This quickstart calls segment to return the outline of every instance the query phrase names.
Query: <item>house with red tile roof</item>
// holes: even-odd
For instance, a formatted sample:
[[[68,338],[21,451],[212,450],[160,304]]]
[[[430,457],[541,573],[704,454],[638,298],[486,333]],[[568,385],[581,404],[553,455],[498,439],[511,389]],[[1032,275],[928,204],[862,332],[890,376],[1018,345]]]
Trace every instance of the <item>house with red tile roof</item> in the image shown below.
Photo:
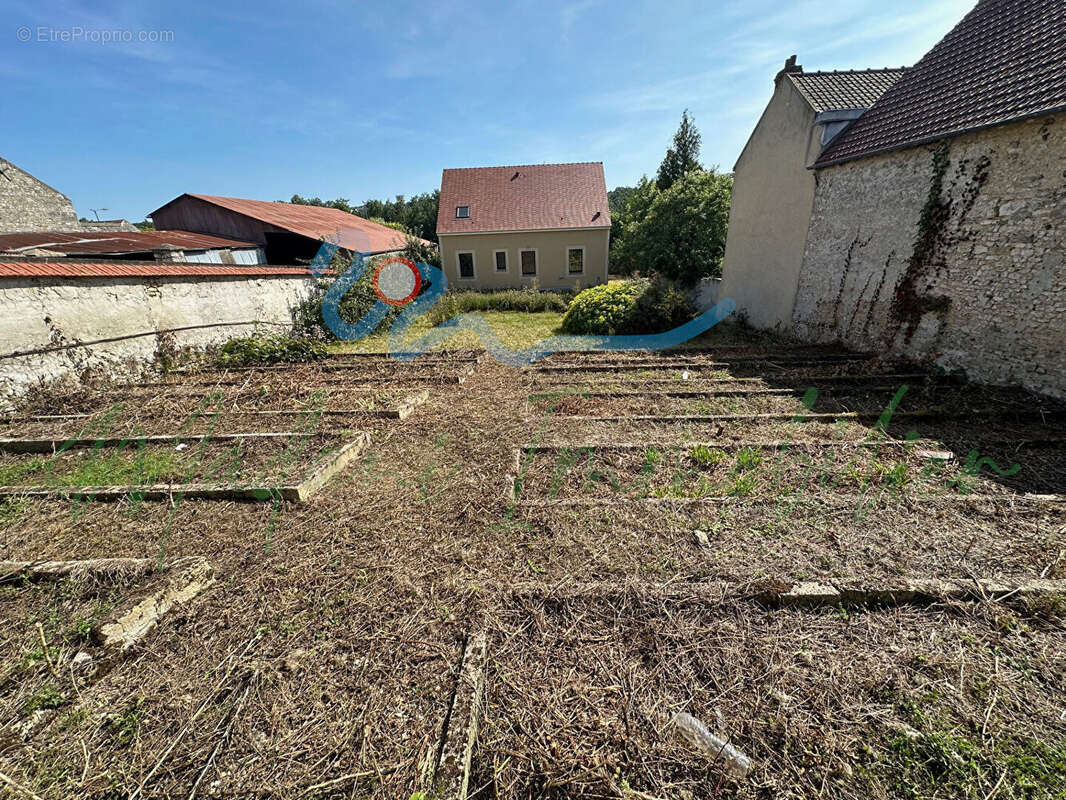
[[[284,264],[310,261],[324,240],[351,251],[372,255],[400,252],[408,239],[403,232],[333,208],[208,195],[185,193],[149,214],[157,230],[181,230],[252,242],[264,246],[268,263]]]
[[[720,296],[732,298],[749,323],[761,329],[789,329],[816,186],[815,176],[809,168],[827,145],[880,98],[904,74],[904,68],[819,72],[805,72],[793,55],[774,79],[774,93],[734,167],[734,185]]]
[[[1066,396],[1066,2],[1059,0],[980,0],[969,14],[822,151],[811,166],[817,183],[792,315],[792,334],[811,342],[839,342],[967,373],[973,379]]]
[[[443,170],[437,226],[443,267],[452,288],[489,289],[536,287],[555,290],[574,290],[606,282],[611,221],[602,162],[505,166]]]

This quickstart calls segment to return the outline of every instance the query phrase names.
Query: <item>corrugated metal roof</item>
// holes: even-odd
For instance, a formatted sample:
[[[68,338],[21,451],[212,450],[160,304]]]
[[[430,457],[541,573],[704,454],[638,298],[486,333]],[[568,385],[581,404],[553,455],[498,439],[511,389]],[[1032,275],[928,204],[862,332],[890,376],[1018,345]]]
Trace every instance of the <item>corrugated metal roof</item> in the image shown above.
[[[333,208],[189,193],[180,197],[191,197],[229,210],[291,232],[317,240],[327,240],[347,249],[368,253],[376,253],[402,249],[406,242],[406,236],[400,231]]]
[[[27,261],[23,262],[0,262],[0,278],[27,277],[135,277],[139,278],[158,277],[239,277],[274,276],[311,276],[309,269],[301,267],[245,266],[154,263],[118,263],[102,264],[41,262]]]
[[[254,243],[227,239],[214,236],[176,230],[170,231],[121,232],[32,232],[0,234],[0,253],[14,253],[19,251],[41,249],[70,254],[117,254],[146,252],[162,247],[169,246],[190,250],[249,248],[259,247]]]
[[[971,12],[851,126],[820,155],[816,168],[883,152],[913,146],[969,131],[1066,109],[1066,0],[981,0]]]
[[[437,229],[439,233],[457,233],[575,228],[609,228],[611,223],[602,161],[581,163],[506,166],[482,168],[448,169],[443,170]],[[469,218],[456,218],[458,206],[468,206]]]
[[[785,73],[800,93],[816,112],[851,109],[868,108],[905,73],[905,68],[892,68],[844,71],[812,72],[791,72]]]

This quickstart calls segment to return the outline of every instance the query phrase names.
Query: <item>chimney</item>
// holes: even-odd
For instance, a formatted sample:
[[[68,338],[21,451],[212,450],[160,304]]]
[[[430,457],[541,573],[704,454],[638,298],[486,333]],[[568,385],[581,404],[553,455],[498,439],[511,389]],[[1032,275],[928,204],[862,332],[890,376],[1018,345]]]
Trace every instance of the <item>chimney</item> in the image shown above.
[[[162,245],[152,250],[155,261],[159,263],[186,263],[185,251],[180,247],[172,245]]]
[[[774,81],[777,82],[783,75],[791,73],[802,73],[803,69],[802,66],[797,64],[797,57],[794,53],[786,60],[783,68],[775,77]]]

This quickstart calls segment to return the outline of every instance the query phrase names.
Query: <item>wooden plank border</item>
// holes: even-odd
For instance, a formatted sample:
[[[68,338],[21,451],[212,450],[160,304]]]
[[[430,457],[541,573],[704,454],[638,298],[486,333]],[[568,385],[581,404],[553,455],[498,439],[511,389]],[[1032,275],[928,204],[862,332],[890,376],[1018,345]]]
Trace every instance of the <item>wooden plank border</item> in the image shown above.
[[[363,454],[369,445],[370,437],[364,432],[314,463],[299,483],[281,486],[225,484],[218,485],[198,483],[83,487],[15,486],[0,486],[0,497],[63,498],[105,501],[114,501],[130,498],[149,501],[168,501],[176,496],[186,499],[221,501],[239,501],[272,502],[276,499],[298,503],[306,502],[343,468]]]

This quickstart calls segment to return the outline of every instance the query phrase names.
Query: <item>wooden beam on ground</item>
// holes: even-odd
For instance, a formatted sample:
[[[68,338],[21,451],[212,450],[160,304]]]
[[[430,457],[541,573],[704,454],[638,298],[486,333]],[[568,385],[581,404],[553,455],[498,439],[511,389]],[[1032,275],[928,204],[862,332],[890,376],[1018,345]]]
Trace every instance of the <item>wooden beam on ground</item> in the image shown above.
[[[175,498],[220,501],[272,502],[279,500],[301,503],[306,502],[343,468],[362,455],[369,443],[369,433],[359,432],[354,440],[349,441],[337,450],[326,455],[310,468],[303,480],[296,484],[273,486],[265,484],[227,484],[217,485],[197,483],[111,486],[12,486],[0,487],[0,498],[63,498],[99,501],[117,501],[127,499],[150,501],[171,501]]]
[[[99,577],[112,579],[117,578],[129,579],[142,577],[152,572],[156,562],[149,559],[125,558],[98,558],[96,559],[59,561],[49,560],[27,561],[0,561],[0,583],[4,583],[23,580],[31,582],[56,581],[66,578],[82,579]]]
[[[1047,599],[1060,600],[1066,598],[1066,580],[1021,577],[1008,579],[872,578],[841,579],[827,578],[810,581],[771,578],[748,584],[738,584],[719,581],[659,584],[624,581],[536,583],[513,585],[510,592],[515,598],[563,601],[590,601],[609,602],[631,598],[656,602],[689,605],[717,605],[730,601],[753,601],[772,608],[814,608],[826,605],[866,607],[909,605],[926,605],[949,601],[993,601]]]
[[[476,742],[484,698],[485,668],[487,649],[487,638],[484,630],[468,636],[465,643],[451,703],[445,719],[439,744],[430,775],[431,796],[443,800],[467,800],[473,753]]]
[[[145,445],[166,445],[184,443],[198,443],[206,440],[213,443],[225,442],[276,440],[310,435],[302,432],[268,432],[258,433],[135,436],[55,439],[18,439],[8,438],[0,439],[0,452],[24,454],[51,454],[64,450],[93,449],[91,448],[112,449],[134,447]]]
[[[161,618],[177,607],[184,606],[214,583],[214,573],[212,565],[203,558],[178,559],[169,567],[159,585],[137,602],[126,606],[107,621],[96,627],[92,632],[94,641],[106,650],[125,652],[137,644],[160,623]]]

